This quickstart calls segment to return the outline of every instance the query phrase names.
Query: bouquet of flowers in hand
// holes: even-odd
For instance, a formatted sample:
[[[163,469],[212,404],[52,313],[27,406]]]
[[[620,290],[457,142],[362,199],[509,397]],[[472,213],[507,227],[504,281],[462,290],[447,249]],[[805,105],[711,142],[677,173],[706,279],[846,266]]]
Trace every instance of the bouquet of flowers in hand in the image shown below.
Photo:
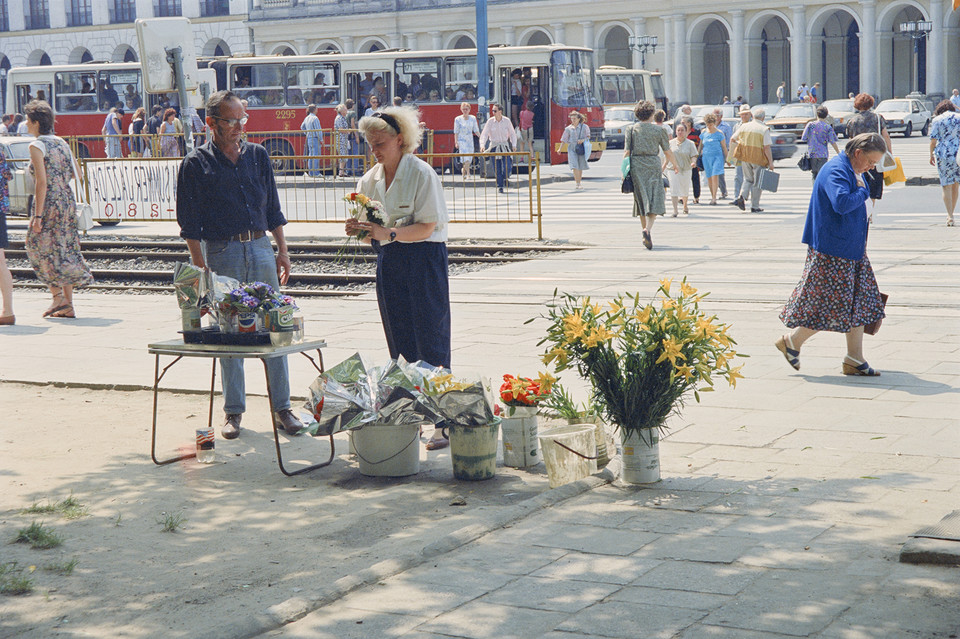
[[[372,222],[383,226],[386,220],[382,204],[379,201],[373,200],[362,194],[354,192],[349,194],[342,199],[349,204],[348,209],[352,218],[362,222]],[[369,235],[366,231],[362,231],[355,236],[359,242],[363,240]]]

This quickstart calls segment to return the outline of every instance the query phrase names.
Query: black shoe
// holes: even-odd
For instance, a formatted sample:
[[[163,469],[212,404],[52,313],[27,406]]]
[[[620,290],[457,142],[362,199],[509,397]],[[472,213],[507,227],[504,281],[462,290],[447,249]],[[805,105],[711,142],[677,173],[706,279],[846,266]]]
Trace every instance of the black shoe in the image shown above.
[[[741,196],[736,199],[734,203],[736,204],[741,211],[745,211],[745,202],[743,197]]]
[[[499,194],[500,193],[504,193],[504,188],[502,187],[498,187]]]
[[[754,213],[758,213],[763,212],[763,209],[761,208],[751,208],[751,212]]]
[[[240,433],[240,425],[242,417],[242,414],[225,414],[225,421],[221,429],[221,435],[226,439],[236,439]]]
[[[646,230],[643,230],[642,235],[642,239],[644,247],[648,250],[652,250],[653,246],[650,232]]]
[[[302,423],[294,414],[291,409],[285,409],[277,412],[277,418],[286,433],[290,435],[297,435],[305,427]]]

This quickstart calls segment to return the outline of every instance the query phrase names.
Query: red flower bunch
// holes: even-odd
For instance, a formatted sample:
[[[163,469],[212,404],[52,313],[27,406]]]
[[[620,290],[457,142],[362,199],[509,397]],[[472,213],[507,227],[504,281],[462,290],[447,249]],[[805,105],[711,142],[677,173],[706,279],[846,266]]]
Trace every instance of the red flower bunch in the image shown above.
[[[546,373],[541,373],[536,380],[523,377],[517,377],[507,374],[502,377],[504,381],[500,388],[500,397],[506,406],[536,406],[543,399],[550,395],[556,378]]]

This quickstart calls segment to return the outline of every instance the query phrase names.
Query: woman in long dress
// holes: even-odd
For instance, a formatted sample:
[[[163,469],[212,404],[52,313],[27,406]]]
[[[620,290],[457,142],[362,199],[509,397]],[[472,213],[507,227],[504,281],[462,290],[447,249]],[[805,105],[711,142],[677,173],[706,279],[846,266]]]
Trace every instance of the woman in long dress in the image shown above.
[[[697,153],[697,149],[693,142],[688,139],[686,126],[681,123],[676,127],[676,136],[670,142],[670,147],[673,153],[677,171],[670,171],[668,174],[673,211],[673,217],[677,217],[679,213],[678,204],[682,202],[684,215],[690,214],[688,204],[691,187],[691,172]],[[669,163],[664,159],[662,168],[665,172]]]
[[[665,194],[659,153],[662,149],[667,161],[677,170],[677,164],[670,147],[667,132],[652,121],[657,107],[650,101],[641,101],[636,105],[634,112],[638,122],[630,126],[626,136],[624,157],[630,158],[630,172],[633,184],[634,205],[633,217],[641,217],[643,225],[642,235],[644,247],[651,251],[653,246],[651,232],[656,215],[665,215]]]
[[[350,125],[347,116],[348,110],[345,104],[337,104],[336,110],[337,114],[334,122],[334,126],[337,154],[341,156],[345,156],[350,154],[350,135],[349,131]],[[338,162],[339,169],[338,172],[339,177],[347,177],[346,170],[348,159],[342,157]]]
[[[947,215],[946,225],[950,227],[954,226],[954,214],[960,193],[960,168],[957,161],[957,155],[960,150],[960,115],[950,100],[943,100],[937,105],[934,118],[930,130],[930,164],[937,167]]]
[[[164,113],[164,118],[159,131],[161,135],[160,140],[160,149],[162,157],[178,157],[180,154],[180,149],[178,135],[178,129],[176,125],[176,111],[169,107]]]
[[[28,258],[39,280],[48,286],[53,298],[50,307],[43,313],[43,317],[76,318],[73,302],[73,288],[93,283],[93,277],[80,252],[75,196],[68,182],[76,177],[72,154],[66,142],[53,134],[54,117],[50,105],[44,101],[33,100],[25,108],[28,132],[37,139],[30,144],[31,169],[35,182],[34,212],[30,220],[25,245]]]
[[[467,101],[460,104],[461,115],[455,118],[454,125],[454,139],[455,149],[461,156],[462,174],[464,178],[469,178],[472,161],[472,155],[475,151],[474,142],[474,135],[479,136],[480,132],[477,117],[470,114],[471,106]]]

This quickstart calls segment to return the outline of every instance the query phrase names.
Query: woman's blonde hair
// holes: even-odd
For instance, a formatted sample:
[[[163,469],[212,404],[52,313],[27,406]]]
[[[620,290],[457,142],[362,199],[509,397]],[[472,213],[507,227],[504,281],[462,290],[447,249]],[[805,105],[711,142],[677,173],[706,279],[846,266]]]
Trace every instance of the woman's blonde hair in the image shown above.
[[[579,123],[583,123],[586,119],[584,115],[578,111],[574,110],[569,115],[578,119]]]
[[[357,127],[366,138],[375,133],[385,133],[389,135],[401,134],[403,140],[403,152],[412,153],[421,143],[423,134],[420,124],[420,118],[419,111],[410,107],[389,107],[377,111],[372,115],[361,118]]]

